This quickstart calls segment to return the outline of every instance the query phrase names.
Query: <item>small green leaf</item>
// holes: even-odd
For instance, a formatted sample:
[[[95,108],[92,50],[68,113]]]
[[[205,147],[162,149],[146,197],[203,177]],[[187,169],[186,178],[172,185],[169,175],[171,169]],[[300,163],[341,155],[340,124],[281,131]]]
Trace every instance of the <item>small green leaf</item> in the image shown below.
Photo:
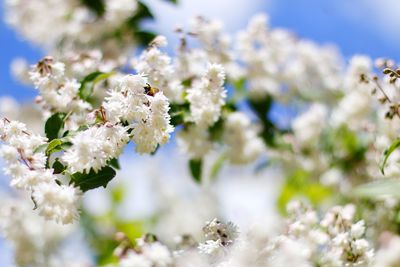
[[[109,181],[110,181],[114,178],[116,174],[115,170],[112,167],[106,166],[97,172],[97,173],[92,170],[88,173],[75,173],[71,175],[71,182],[72,182],[77,186],[79,186],[82,191],[85,192],[89,190],[97,188],[101,186],[106,187]]]
[[[109,160],[108,164],[114,168],[115,169],[120,170],[120,166],[119,162],[117,158],[111,158],[113,159]]]
[[[400,198],[400,180],[396,179],[383,179],[379,180],[364,184],[357,187],[353,191],[356,196],[360,197],[376,199],[382,196],[390,196],[398,198]]]
[[[185,117],[187,113],[188,115],[189,109],[189,105],[188,103],[185,103],[181,104],[171,104],[170,107],[169,113],[171,117],[171,124],[176,127],[177,126],[183,124],[185,121]]]
[[[208,130],[209,130],[210,138],[213,141],[221,141],[222,139],[224,128],[224,121],[221,117],[220,119],[211,126],[210,126]]]
[[[45,152],[46,149],[48,145],[47,143],[45,144],[43,144],[35,148],[33,152],[35,153],[44,152]]]
[[[45,151],[46,156],[49,156],[51,154],[61,150],[61,145],[64,143],[59,139],[53,139],[48,145]]]
[[[142,44],[147,45],[157,36],[154,32],[146,31],[139,31],[139,30],[134,32],[134,37],[138,42]]]
[[[45,126],[45,131],[46,135],[49,140],[50,141],[54,139],[58,138],[59,133],[64,127],[64,120],[66,116],[66,114],[64,113],[55,113],[46,121]]]
[[[71,146],[72,146],[72,143],[69,142],[64,140],[65,139],[53,139],[47,146],[45,150],[45,155],[46,153],[47,159],[46,166],[49,167],[50,161],[50,155],[57,152],[65,150]]]
[[[222,154],[214,163],[212,166],[211,171],[211,178],[213,178],[217,177],[217,176],[221,170],[224,162],[225,162],[226,158],[226,155],[224,154]]]
[[[189,166],[191,174],[194,180],[198,183],[202,182],[201,181],[202,171],[202,161],[200,158],[199,160],[191,159],[189,162]]]
[[[65,150],[71,146],[73,145],[69,141],[65,141],[65,139],[53,139],[47,146],[45,150],[46,157],[47,156],[48,156],[59,151]]]
[[[382,157],[380,165],[380,169],[383,175],[384,173],[384,169],[386,164],[389,157],[400,145],[400,138],[396,140],[395,140],[388,149],[385,150]]]
[[[395,222],[398,224],[400,224],[400,211],[397,211],[395,218]]]
[[[105,5],[103,0],[81,0],[81,3],[88,8],[94,12],[97,16],[101,17],[105,12]]]
[[[186,88],[187,88],[191,87],[192,83],[193,78],[192,80],[192,78],[188,78],[188,79],[182,81],[182,85]]]
[[[79,95],[82,100],[88,101],[88,100],[91,96],[92,95],[94,90],[94,86],[99,82],[108,78],[115,73],[111,72],[107,73],[97,71],[89,74],[80,81],[81,85],[79,89]]]
[[[54,174],[59,174],[64,172],[66,168],[59,160],[58,157],[54,162],[52,167],[54,170]]]
[[[138,1],[138,7],[137,7],[135,15],[131,17],[128,23],[132,28],[136,29],[138,28],[138,24],[144,19],[153,19],[154,17],[154,16],[150,10],[142,1]]]
[[[271,96],[267,96],[265,99],[261,99],[253,100],[249,101],[250,107],[254,112],[255,113],[262,124],[263,128],[261,135],[266,145],[269,146],[273,147],[276,145],[275,143],[276,127],[272,121],[270,120],[269,115],[273,103],[273,99]]]

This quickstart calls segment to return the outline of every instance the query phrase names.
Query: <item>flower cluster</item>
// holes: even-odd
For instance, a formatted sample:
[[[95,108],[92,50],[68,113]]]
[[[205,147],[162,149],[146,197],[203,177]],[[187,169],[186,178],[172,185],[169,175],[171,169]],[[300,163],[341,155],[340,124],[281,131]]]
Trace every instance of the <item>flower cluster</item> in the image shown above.
[[[137,72],[148,77],[148,83],[157,88],[161,89],[166,97],[172,101],[179,101],[183,90],[181,82],[177,76],[177,72],[175,68],[172,64],[172,59],[165,53],[161,52],[159,48],[163,47],[167,45],[167,39],[163,36],[157,36],[150,44],[150,46],[142,53],[138,59],[133,62],[133,66]]]
[[[65,76],[65,64],[59,61],[55,61],[52,57],[45,57],[34,66],[29,73],[31,80],[40,93],[40,97],[38,97],[36,101],[42,105],[44,109],[54,113],[57,112],[62,112],[66,113],[70,112],[74,112],[74,116],[77,116],[76,120],[79,122],[78,116],[83,113],[85,116],[85,112],[91,109],[91,105],[78,97],[78,92],[81,85],[76,79],[70,79]]]
[[[308,246],[309,256],[312,261],[323,266],[368,266],[372,262],[374,254],[370,244],[364,237],[366,228],[363,220],[353,223],[355,212],[355,206],[351,205],[332,207],[325,215],[323,219],[319,221],[316,212],[298,202],[293,202],[289,204],[288,211],[292,216],[292,221],[289,225],[289,229],[287,237],[303,243]]]
[[[213,125],[218,120],[221,115],[221,111],[222,107],[225,103],[226,95],[226,91],[223,86],[225,78],[225,73],[222,66],[215,64],[210,64],[208,67],[206,72],[201,79],[193,81],[193,84],[191,88],[187,90],[187,97],[186,97],[190,104],[190,111],[193,122],[200,127],[205,127]]]
[[[111,33],[119,30],[128,19],[138,11],[139,5],[136,0],[124,0],[100,1],[87,6],[83,5],[82,2],[73,0],[63,1],[56,1],[50,0],[38,1],[8,0],[5,6],[7,11],[6,20],[9,24],[16,28],[23,37],[34,43],[53,48],[61,45],[66,48],[70,47],[74,47],[78,48],[87,46],[91,44],[102,44],[104,50],[113,50],[121,47],[117,41],[112,38],[107,38]],[[131,45],[133,43],[126,38],[126,42]],[[51,27],[45,27],[42,25],[51,25]]]
[[[249,163],[255,161],[258,157],[265,149],[265,145],[263,141],[257,134],[257,129],[252,128],[252,125],[250,120],[244,113],[240,112],[234,112],[229,114],[226,120],[225,130],[224,135],[224,141],[228,147],[227,152],[226,152],[231,163],[236,164],[244,164]]]
[[[238,233],[237,232],[237,227],[233,223],[229,222],[225,224],[216,219],[207,222],[203,229],[206,240],[204,243],[200,243],[198,247],[201,253],[210,254],[210,255],[217,254],[220,249],[231,245],[237,237]]]
[[[132,139],[136,145],[136,151],[140,153],[149,153],[154,152],[158,145],[164,144],[170,139],[170,134],[174,128],[170,123],[169,106],[169,102],[162,92],[148,84],[146,77],[139,75],[128,75],[121,79],[117,87],[111,90],[105,100],[104,106],[106,119],[112,122],[127,123],[128,127],[132,128]]]
[[[120,262],[120,266],[123,267],[138,266],[143,267],[148,266],[161,267],[165,267],[172,266],[173,259],[172,254],[168,248],[156,240],[153,240],[154,236],[148,235],[136,240],[136,247],[130,248],[124,247],[124,241],[128,240],[120,240],[127,237],[121,236],[119,237],[120,245],[114,253],[121,258]]]
[[[46,168],[47,160],[45,153],[36,150],[42,145],[46,144],[46,139],[38,135],[28,132],[24,124],[16,121],[10,121],[4,118],[0,122],[0,134],[1,138],[5,143],[1,148],[1,154],[7,164],[5,170],[7,175],[12,176],[11,185],[17,188],[23,189],[32,193],[32,198],[40,214],[46,218],[65,224],[70,223],[78,217],[78,207],[81,194],[80,190],[72,185],[66,185],[60,184],[58,176],[52,168]]]
[[[293,202],[288,205],[288,212],[291,218],[283,228],[285,232],[279,235],[268,234],[266,239],[267,229],[251,228],[246,232],[239,234],[236,226],[230,222],[226,224],[216,219],[207,222],[203,229],[205,242],[198,243],[197,249],[195,238],[186,235],[177,239],[179,249],[175,250],[162,245],[157,241],[150,243],[143,242],[150,237],[145,236],[137,242],[138,246],[132,249],[128,248],[123,249],[127,243],[122,242],[116,251],[118,255],[122,252],[121,263],[136,263],[140,266],[149,266],[145,264],[148,260],[157,266],[169,266],[173,263],[178,266],[184,261],[204,266],[285,266],[290,263],[295,263],[299,266],[373,266],[374,251],[371,244],[364,238],[366,229],[363,220],[354,223],[354,206],[336,206],[326,213],[323,219],[319,219],[318,213],[303,203]],[[154,250],[153,245],[158,248],[158,257],[147,255],[147,250]],[[378,253],[389,253],[387,248]],[[377,261],[384,265],[384,259]],[[162,258],[164,264],[160,263]],[[158,258],[158,263],[154,258]]]
[[[31,208],[27,201],[16,198],[4,198],[0,210],[0,235],[8,239],[15,253],[15,259],[17,266],[57,266],[67,264],[71,264],[71,262],[63,262],[62,258],[58,250],[63,240],[74,231],[73,226],[66,226],[57,224],[53,222],[46,221],[32,213]]]
[[[114,158],[118,158],[121,153],[123,148],[129,142],[129,137],[126,127],[119,125],[113,125],[110,123],[103,125],[96,125],[84,131],[78,133],[70,139],[70,140],[73,145],[68,149],[67,149],[62,157],[62,161],[65,162],[68,168],[71,173],[80,172],[90,172],[91,169],[96,172],[106,165],[109,160]]]

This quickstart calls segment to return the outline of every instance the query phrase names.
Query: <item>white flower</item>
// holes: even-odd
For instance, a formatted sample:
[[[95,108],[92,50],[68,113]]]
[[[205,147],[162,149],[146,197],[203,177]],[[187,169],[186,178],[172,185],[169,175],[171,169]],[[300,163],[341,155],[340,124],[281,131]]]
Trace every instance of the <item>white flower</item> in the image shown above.
[[[0,209],[0,235],[8,240],[8,244],[13,248],[13,257],[17,266],[45,266],[51,258],[60,258],[59,250],[63,243],[62,240],[71,234],[72,226],[59,225],[54,222],[49,222],[38,216],[32,212],[32,204],[30,200],[29,201],[18,198],[3,197]]]
[[[225,77],[224,71],[221,65],[215,64],[210,64],[207,69],[207,71],[201,79],[202,80],[196,80],[191,88],[187,91],[187,95],[186,99],[190,102],[190,110],[193,122],[201,126],[209,126],[214,124],[218,120],[221,115],[221,111],[222,107],[225,103],[226,95],[226,91],[223,86]]]
[[[67,149],[61,159],[67,164],[68,168],[72,173],[79,172],[84,172],[88,173],[91,169],[96,172],[106,165],[108,160],[118,157],[122,152],[122,150],[129,140],[129,136],[125,127],[118,125],[107,124],[100,126],[93,126],[86,130],[79,132],[74,136],[71,139],[72,146],[68,149]]]
[[[327,109],[324,105],[320,104],[313,104],[308,110],[297,117],[293,120],[292,125],[295,137],[302,146],[306,146],[315,143],[316,139],[317,141],[325,125],[327,114]]]
[[[45,109],[50,109],[53,111],[62,112],[66,113],[70,111],[81,112],[85,112],[91,108],[90,104],[81,100],[78,95],[78,92],[81,85],[75,79],[71,79],[65,76],[65,65],[63,62],[57,61],[50,57],[45,57],[32,67],[31,71],[29,73],[31,80],[39,91],[42,98],[43,104]]]
[[[59,185],[54,181],[50,183],[43,183],[38,185],[34,190],[32,196],[37,206],[40,215],[44,216],[44,218],[65,224],[72,223],[75,219],[79,217],[78,205],[79,205],[81,195],[81,191],[73,186]]]
[[[120,54],[127,52],[126,46],[134,45],[134,38],[125,38],[120,40],[118,46],[116,46],[113,37],[107,38],[109,36],[123,25],[137,10],[138,4],[136,0],[110,0],[104,1],[105,8],[104,15],[94,18],[95,14],[87,7],[74,1],[52,0],[44,0],[37,3],[30,1],[28,2],[20,0],[7,0],[5,4],[6,16],[7,23],[14,27],[24,38],[38,45],[44,46],[51,49],[77,49],[89,44],[92,46],[102,47],[105,51],[114,45],[114,49],[119,48],[118,52],[113,51],[115,57]],[[51,25],[51,27],[43,27],[43,25]]]
[[[200,159],[208,153],[212,149],[213,145],[210,139],[208,130],[194,125],[189,125],[177,134],[177,142],[180,149],[185,153],[192,159]]]
[[[165,144],[170,139],[170,134],[174,129],[170,123],[169,104],[167,99],[160,91],[153,96],[148,96],[149,106],[149,112],[145,120],[134,122],[132,125],[133,128],[132,133],[132,139],[136,145],[136,151],[139,153],[149,153],[154,152],[158,145]]]
[[[165,267],[169,266],[172,262],[172,256],[170,252],[167,247],[158,242],[154,242],[143,247],[143,255],[153,263],[153,266],[161,267]]]
[[[263,140],[258,137],[256,129],[252,127],[250,119],[243,113],[239,112],[234,112],[229,114],[227,118],[225,123],[224,136],[224,142],[228,145],[228,149],[227,154],[229,159],[231,163],[236,164],[246,164],[255,160],[265,150],[265,146]]]
[[[362,220],[358,222],[357,223],[352,225],[351,228],[350,233],[353,238],[360,238],[364,235],[365,231],[365,224],[363,220]]]
[[[137,72],[147,76],[150,84],[155,87],[162,91],[166,97],[172,101],[175,100],[179,100],[183,89],[181,84],[177,77],[176,71],[169,56],[159,50],[159,47],[166,45],[166,38],[162,36],[158,36],[152,42],[150,47],[142,53],[138,60],[134,63],[134,67],[137,71]]]
[[[136,151],[139,153],[151,153],[160,145],[164,144],[170,139],[170,134],[174,128],[170,123],[169,106],[168,100],[162,92],[149,92],[145,90],[152,90],[147,83],[147,79],[141,75],[129,75],[122,77],[117,87],[111,90],[103,105],[106,112],[106,119],[112,122],[125,122],[129,123],[132,129],[131,136],[136,145]]]
[[[126,256],[121,259],[119,265],[121,267],[152,267],[152,262],[143,255],[135,253],[136,252],[130,251],[129,251]]]
[[[217,239],[219,240],[213,241],[215,240],[206,240],[205,243],[200,243],[198,247],[200,253],[208,254],[209,255],[213,255],[217,254],[222,246],[221,244],[221,240]]]

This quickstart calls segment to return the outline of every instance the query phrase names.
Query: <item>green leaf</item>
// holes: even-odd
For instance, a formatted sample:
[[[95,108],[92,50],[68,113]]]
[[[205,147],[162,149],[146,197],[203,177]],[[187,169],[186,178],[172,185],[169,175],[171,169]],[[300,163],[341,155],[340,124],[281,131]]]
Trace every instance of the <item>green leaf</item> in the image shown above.
[[[116,174],[115,170],[112,167],[106,166],[97,172],[97,173],[92,170],[88,173],[75,173],[71,175],[71,182],[72,182],[77,186],[79,186],[82,191],[85,192],[89,190],[97,188],[101,186],[106,187],[109,181],[110,181],[114,178]]]
[[[171,124],[176,127],[177,126],[183,124],[185,121],[185,117],[187,113],[188,115],[189,109],[189,104],[187,103],[183,103],[185,104],[171,104],[170,107],[169,114],[171,117]]]
[[[374,199],[378,198],[382,196],[390,196],[398,198],[400,198],[400,180],[396,179],[382,179],[380,180],[379,180],[364,184],[359,186],[355,188],[353,192],[355,196],[366,198],[370,198]]]
[[[150,10],[142,1],[138,1],[138,7],[136,11],[135,15],[130,18],[129,22],[128,22],[131,27],[136,30],[138,29],[138,24],[144,19],[153,19],[154,17],[154,16]]]
[[[48,145],[47,143],[45,144],[43,144],[35,148],[33,152],[35,153],[44,152],[45,152],[46,149]]]
[[[384,169],[386,164],[389,157],[400,145],[400,139],[398,139],[394,141],[389,148],[384,151],[381,161],[380,165],[380,169],[383,175],[384,173]]]
[[[137,41],[142,44],[147,45],[157,36],[154,32],[148,31],[139,31],[139,30],[134,32],[134,36]]]
[[[286,213],[286,205],[292,200],[296,198],[305,198],[309,200],[312,204],[317,205],[332,194],[332,190],[329,188],[324,186],[319,183],[311,181],[309,173],[303,170],[299,169],[291,174],[286,180],[281,189],[281,191],[277,201],[278,207],[280,212],[284,214]]]
[[[211,178],[213,178],[217,177],[217,176],[221,170],[224,162],[225,162],[226,158],[226,155],[224,154],[222,154],[214,163],[212,166],[211,171]]]
[[[119,162],[117,158],[111,158],[113,159],[109,160],[108,164],[114,168],[115,169],[120,170],[120,166]]]
[[[246,93],[247,93],[245,89],[246,85],[246,79],[244,78],[240,78],[240,79],[233,81],[232,80],[233,89],[234,87],[233,96],[230,102],[236,103],[242,100],[246,97]]]
[[[50,141],[54,139],[58,138],[60,132],[64,127],[64,120],[66,116],[66,114],[64,113],[55,113],[46,121],[45,126],[45,131],[46,135],[49,140]]]
[[[106,73],[97,71],[89,74],[80,81],[81,85],[79,89],[79,95],[82,100],[88,101],[88,100],[92,95],[94,90],[94,86],[99,82],[108,78],[115,73],[113,72]]]
[[[111,193],[112,205],[115,207],[119,205],[124,200],[126,193],[126,187],[123,185],[118,185],[120,186],[113,187],[111,191]]]
[[[46,148],[45,150],[45,154],[47,157],[47,159],[46,166],[49,167],[50,161],[50,155],[57,152],[65,150],[73,144],[69,142],[62,139],[54,139],[49,143],[48,143]]]
[[[71,146],[73,145],[69,141],[65,141],[65,139],[53,139],[47,146],[45,152],[46,156],[48,156],[59,151],[65,150]]]
[[[397,211],[395,218],[395,222],[398,224],[400,224],[400,211]]]
[[[272,147],[276,146],[275,139],[276,131],[276,127],[272,121],[270,120],[269,115],[273,102],[273,100],[271,96],[267,96],[267,97],[263,99],[251,100],[249,102],[251,108],[257,116],[260,121],[261,121],[263,128],[261,135],[266,145]]]
[[[200,158],[199,160],[191,159],[189,162],[189,166],[191,174],[194,180],[198,183],[202,182],[201,181],[202,171],[202,161]]]
[[[54,170],[54,174],[59,174],[64,172],[66,168],[59,160],[58,157],[54,162],[52,167]]]
[[[105,12],[105,5],[103,0],[81,0],[82,5],[86,6],[88,8],[94,12],[97,16],[101,17]]]
[[[222,140],[223,133],[224,129],[224,121],[221,117],[220,119],[211,126],[210,126],[208,130],[209,130],[210,138],[211,140],[217,142]]]
[[[46,156],[49,156],[51,154],[61,150],[61,145],[64,143],[59,139],[53,139],[48,145],[45,151]]]

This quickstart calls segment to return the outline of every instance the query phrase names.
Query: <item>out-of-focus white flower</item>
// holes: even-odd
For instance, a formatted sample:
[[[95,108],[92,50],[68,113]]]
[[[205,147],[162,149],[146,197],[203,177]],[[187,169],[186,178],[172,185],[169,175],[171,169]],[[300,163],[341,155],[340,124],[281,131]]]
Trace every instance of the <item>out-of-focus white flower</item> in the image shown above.
[[[200,159],[208,153],[212,149],[213,145],[210,139],[208,130],[202,128],[195,125],[190,125],[185,128],[177,134],[177,142],[181,150],[185,153],[192,159]]]
[[[295,137],[301,146],[307,146],[315,143],[316,139],[317,141],[325,125],[327,114],[327,109],[324,105],[320,104],[313,104],[308,110],[297,117],[293,120],[292,125]]]
[[[138,8],[138,4],[136,0],[110,0],[104,1],[105,8],[103,16],[98,16],[87,7],[76,1],[70,0],[66,1],[60,0],[27,1],[19,0],[9,0],[5,2],[6,17],[6,21],[12,26],[25,38],[39,45],[43,45],[51,49],[57,48],[80,48],[90,45],[95,45],[106,50],[110,48],[110,43],[116,40],[108,37],[126,22],[130,17],[134,15]],[[119,48],[114,44],[114,52],[109,54],[120,54],[126,46],[135,44],[133,38],[124,38],[122,44],[120,39],[119,52],[115,53],[115,49]],[[51,25],[51,27],[43,27],[43,25]]]
[[[218,253],[219,253],[219,249],[222,247],[221,242],[219,239],[215,241],[213,240],[207,240],[203,243],[200,243],[198,248],[201,254],[202,253],[210,255],[214,255]]]
[[[259,137],[258,137],[256,129],[252,127],[250,119],[243,113],[239,112],[234,112],[229,114],[227,118],[225,123],[224,136],[224,141],[228,146],[227,155],[230,161],[235,164],[246,164],[255,160],[265,150],[265,146],[263,140]]]
[[[61,225],[51,221],[46,221],[32,212],[32,206],[30,202],[15,198],[11,198],[3,197],[0,209],[0,235],[6,238],[13,249],[15,263],[19,266],[44,266],[55,258],[60,258],[59,251],[60,246],[64,238],[70,235],[75,226],[71,225]]]
[[[388,243],[382,247],[377,251],[374,266],[379,267],[391,267],[398,266],[400,263],[400,238],[397,236],[392,236]]]
[[[27,84],[30,82],[29,75],[29,66],[26,60],[22,58],[15,58],[11,63],[10,70],[11,68],[11,74],[19,81],[23,83]]]

